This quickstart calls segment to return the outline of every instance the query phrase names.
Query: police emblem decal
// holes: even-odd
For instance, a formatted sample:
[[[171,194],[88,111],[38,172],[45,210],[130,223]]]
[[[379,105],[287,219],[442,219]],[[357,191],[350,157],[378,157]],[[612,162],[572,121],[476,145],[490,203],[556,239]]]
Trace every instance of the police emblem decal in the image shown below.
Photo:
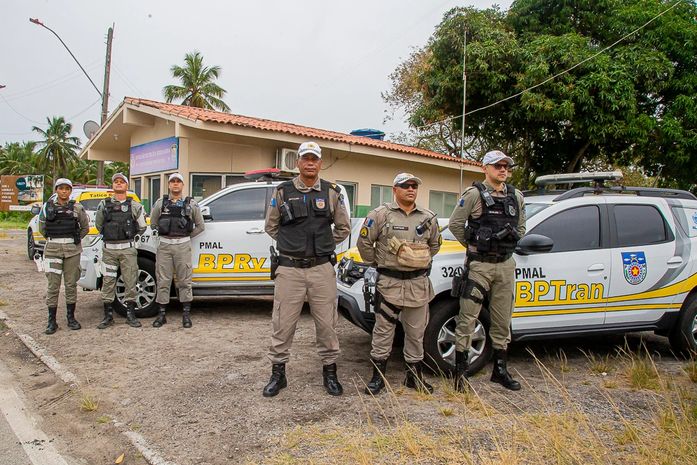
[[[692,229],[697,229],[697,210],[694,214],[693,212],[692,218],[693,224]]]
[[[515,216],[516,214],[516,210],[514,206],[513,205],[509,205],[508,207],[508,211],[510,216]]]
[[[318,198],[316,199],[315,200],[315,204],[318,209],[324,209],[326,205],[326,203],[324,199],[322,198]]]
[[[644,281],[647,274],[647,266],[644,252],[621,252],[623,264],[624,276],[627,282],[632,285],[637,285]]]
[[[126,204],[122,204],[121,207],[121,211],[123,212],[127,212],[128,210],[128,206]]]

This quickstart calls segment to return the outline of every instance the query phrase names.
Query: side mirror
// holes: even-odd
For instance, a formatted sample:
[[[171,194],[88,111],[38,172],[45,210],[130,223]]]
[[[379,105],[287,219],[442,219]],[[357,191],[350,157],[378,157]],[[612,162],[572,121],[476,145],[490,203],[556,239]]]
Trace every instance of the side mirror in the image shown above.
[[[41,209],[41,206],[36,204],[33,204],[30,211],[32,215],[36,215],[40,213]]]
[[[530,234],[523,237],[518,243],[515,252],[520,255],[528,255],[542,253],[546,253],[552,250],[554,243],[552,239],[546,236],[537,234]]]
[[[210,212],[210,207],[206,206],[202,206],[201,208],[200,206],[201,213],[205,221],[206,220],[213,220],[213,218]]]

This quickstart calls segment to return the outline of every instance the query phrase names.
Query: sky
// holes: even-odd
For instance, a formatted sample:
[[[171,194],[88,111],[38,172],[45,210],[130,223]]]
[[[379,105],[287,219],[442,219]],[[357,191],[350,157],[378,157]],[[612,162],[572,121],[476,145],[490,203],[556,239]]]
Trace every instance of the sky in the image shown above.
[[[49,31],[28,21],[36,17],[61,37],[101,91],[103,84],[107,29],[114,25],[109,101],[109,112],[114,111],[126,96],[163,101],[162,87],[176,83],[169,70],[173,64],[184,65],[184,54],[197,50],[204,56],[204,65],[218,65],[223,69],[217,83],[228,91],[224,99],[233,113],[343,132],[361,128],[376,128],[390,135],[408,129],[402,113],[385,122],[390,110],[380,95],[391,89],[390,73],[417,48],[424,46],[445,13],[455,6],[491,7],[494,3],[507,10],[512,1],[374,0],[333,1],[329,0],[190,1],[174,0],[123,0],[115,1],[73,0],[3,0],[0,18],[0,40],[1,46],[0,87],[0,143],[38,139],[32,126],[47,127],[46,117],[63,116],[73,125],[73,134],[84,141],[83,126],[87,120],[100,121],[101,97],[57,38]]]

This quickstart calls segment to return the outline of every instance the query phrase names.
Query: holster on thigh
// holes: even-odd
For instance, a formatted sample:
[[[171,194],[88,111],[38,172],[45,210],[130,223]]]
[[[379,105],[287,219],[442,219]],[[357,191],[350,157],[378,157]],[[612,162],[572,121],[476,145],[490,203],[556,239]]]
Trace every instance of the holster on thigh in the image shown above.
[[[400,308],[392,304],[384,299],[380,293],[376,291],[375,294],[375,311],[383,316],[386,320],[395,325],[399,322],[398,317],[401,310]],[[383,305],[393,312],[395,313],[392,315],[383,308]]]
[[[477,282],[471,279],[467,279],[467,281],[465,281],[463,291],[461,295],[462,298],[470,300],[478,304],[482,304],[487,295],[487,290],[481,285]]]

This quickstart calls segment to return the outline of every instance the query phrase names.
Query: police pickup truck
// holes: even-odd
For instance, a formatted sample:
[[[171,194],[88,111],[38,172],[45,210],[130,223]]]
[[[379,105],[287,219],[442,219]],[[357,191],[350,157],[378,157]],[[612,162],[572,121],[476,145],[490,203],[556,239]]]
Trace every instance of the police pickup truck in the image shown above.
[[[526,192],[527,234],[520,240],[514,256],[516,263],[515,306],[512,321],[512,339],[518,341],[541,338],[641,331],[649,330],[668,337],[675,352],[689,353],[697,350],[697,200],[690,192],[668,189],[623,187],[606,187],[603,182],[621,180],[620,172],[544,176],[536,180],[540,191]],[[445,228],[443,246],[434,259],[430,276],[436,295],[430,304],[430,318],[424,340],[426,359],[436,369],[448,372],[455,363],[455,317],[459,309],[458,300],[450,296],[452,278],[463,271],[465,250]],[[374,311],[364,298],[372,291],[362,278],[367,267],[353,248],[340,262],[337,275],[340,313],[365,331],[371,331],[374,321]],[[470,356],[471,370],[475,372],[484,366],[492,352],[488,337],[489,317],[485,301],[476,329]],[[545,185],[579,183],[595,183],[595,187],[578,187],[567,191],[545,190]]]
[[[205,231],[192,240],[193,296],[218,296],[273,295],[273,282],[270,278],[270,247],[274,242],[264,231],[265,215],[275,187],[284,181],[269,177],[268,172],[277,175],[277,169],[249,174],[259,180],[230,186],[198,202],[205,221]],[[137,317],[151,317],[157,313],[155,301],[157,288],[156,284],[155,261],[158,239],[149,226],[137,242],[139,273],[137,287]],[[101,260],[103,241],[98,237],[91,245],[83,248],[81,259],[82,273],[78,285],[88,290],[100,289],[101,285],[99,266]],[[124,299],[125,289],[124,283],[119,275],[116,287],[115,311],[125,315]],[[337,255],[349,248],[350,238],[337,246]],[[346,208],[350,211],[345,189],[339,185]]]

